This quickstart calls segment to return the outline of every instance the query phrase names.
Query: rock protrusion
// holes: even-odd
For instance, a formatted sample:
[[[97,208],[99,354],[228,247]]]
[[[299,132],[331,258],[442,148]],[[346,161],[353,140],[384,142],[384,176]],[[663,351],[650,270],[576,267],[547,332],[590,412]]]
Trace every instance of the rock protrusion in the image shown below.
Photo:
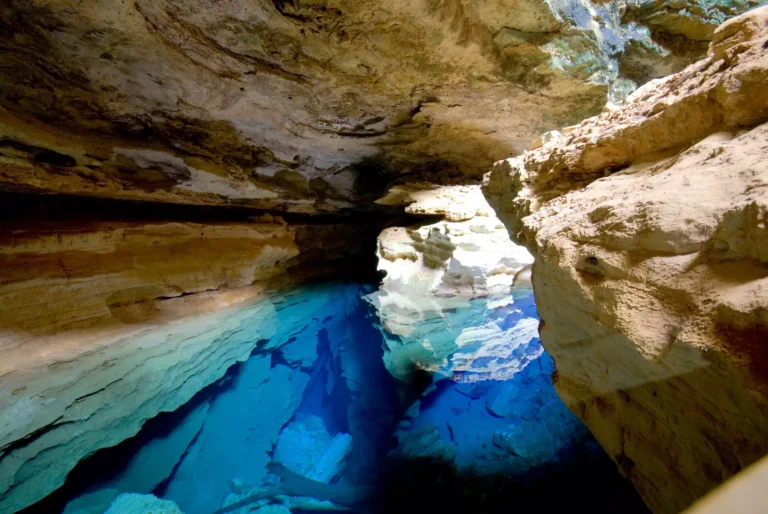
[[[707,58],[672,76],[646,84],[631,95],[625,104],[582,122],[519,157],[498,163],[485,180],[484,193],[513,237],[534,253],[533,282],[542,326],[540,331],[543,344],[556,361],[558,393],[588,426],[655,513],[678,512],[768,451],[768,373],[764,364],[768,316],[768,273],[765,266],[768,164],[768,8],[763,7],[726,22],[714,31]],[[658,22],[664,24],[677,14],[667,13]]]

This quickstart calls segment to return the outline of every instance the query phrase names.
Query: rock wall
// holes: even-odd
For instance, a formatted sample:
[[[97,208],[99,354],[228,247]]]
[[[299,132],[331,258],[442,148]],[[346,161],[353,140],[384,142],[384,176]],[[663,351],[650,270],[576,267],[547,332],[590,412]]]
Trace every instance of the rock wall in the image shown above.
[[[511,179],[500,166],[489,186],[491,197],[525,186],[522,196],[497,211],[516,237],[540,257],[539,233],[565,247],[577,238],[595,246],[595,254],[566,253],[610,300],[592,308],[605,319],[606,338],[619,337],[627,349],[643,348],[636,360],[626,359],[621,374],[602,370],[603,350],[593,359],[607,382],[670,375],[665,357],[683,348],[707,349],[701,387],[761,372],[752,341],[763,337],[759,279],[764,258],[759,173],[744,192],[744,175],[760,169],[766,120],[762,23],[755,15],[714,32],[714,26],[737,13],[764,2],[751,0],[8,0],[0,6],[0,192],[285,211],[298,215],[354,212],[358,220],[284,222],[270,215],[249,222],[107,216],[60,220],[54,212],[34,223],[15,216],[0,232],[0,502],[11,511],[32,503],[61,484],[68,468],[99,448],[134,435],[145,419],[177,407],[270,335],[273,316],[263,292],[356,265],[371,227],[367,217],[435,189],[434,185],[472,182],[497,159],[520,152],[542,131],[572,123],[616,103],[642,83],[679,69],[701,56],[714,37],[710,58],[675,77],[644,87],[621,111],[612,108],[569,134],[543,137],[540,150],[505,165],[527,170]],[[504,239],[502,228],[483,206],[411,204],[411,214],[440,214],[447,219],[411,230],[391,229],[384,234],[378,253],[387,272],[386,295],[378,296],[387,332],[411,337],[410,326],[475,297],[507,292],[530,257]],[[662,487],[678,487],[669,505],[683,505],[750,459],[760,447],[761,388],[743,386],[757,396],[741,395],[743,383],[730,381],[744,431],[722,441],[739,440],[744,447],[719,446],[703,435],[677,450],[708,464]],[[542,204],[625,166],[633,166],[610,178],[628,197],[589,216],[597,234],[584,230],[568,239],[554,225],[560,217],[543,218]],[[644,492],[660,483],[658,466],[637,455],[641,439],[598,435]],[[680,178],[680,188],[707,189],[707,196],[686,196],[683,210],[675,203],[639,201],[635,183],[647,175]],[[557,357],[555,321],[582,325],[545,309],[567,309],[559,292],[539,286],[539,299],[545,308],[543,337]],[[569,373],[566,357],[560,357],[561,392],[581,406],[590,374]],[[627,416],[622,395],[583,407],[582,418]],[[718,181],[716,189],[691,171],[700,164]],[[560,266],[539,258],[538,273],[555,275]],[[649,194],[670,195],[673,185],[651,182]],[[589,205],[610,202],[597,181]],[[565,276],[578,294],[584,291],[581,274]],[[697,143],[689,154],[652,157]],[[626,270],[644,270],[642,289]],[[702,406],[703,420],[722,412]],[[574,371],[593,360],[576,358]],[[696,416],[679,422],[697,427]]]
[[[0,510],[11,513],[37,501],[61,485],[67,473],[82,459],[101,448],[111,446],[136,434],[146,420],[184,404],[202,388],[220,378],[232,364],[247,359],[259,342],[270,338],[277,329],[274,306],[266,293],[349,265],[347,261],[367,249],[365,236],[353,225],[291,225],[269,216],[250,222],[211,223],[122,221],[90,223],[69,221],[37,223],[5,222],[0,239],[0,303],[3,307],[0,316],[0,412]]]
[[[209,514],[245,499],[245,506],[231,510],[236,513],[269,512],[279,504],[282,512],[344,510],[327,499],[327,490],[346,491],[346,500],[361,501],[375,492],[371,487],[384,467],[384,457],[392,446],[392,433],[405,407],[398,400],[396,384],[383,366],[380,335],[368,319],[369,307],[360,297],[374,289],[370,285],[347,281],[322,282],[268,295],[270,339],[251,344],[252,354],[243,362],[229,369],[223,379],[202,391],[181,408],[148,421],[136,437],[87,459],[72,472],[63,489],[32,507],[35,512],[63,512],[67,514],[102,514],[121,493],[155,494],[174,503],[186,514]],[[280,482],[280,469],[303,476],[304,481]]]
[[[384,358],[387,367],[394,377],[404,381],[411,381],[415,372],[423,371],[453,373],[447,369],[449,357],[459,349],[460,344],[454,327],[463,326],[468,330],[481,323],[485,315],[485,306],[475,311],[469,310],[471,298],[487,298],[501,306],[509,303],[516,276],[521,290],[530,293],[530,286],[522,276],[533,258],[524,248],[511,242],[505,229],[482,196],[479,186],[448,186],[436,187],[429,184],[413,184],[394,188],[378,202],[389,205],[403,205],[408,213],[444,217],[441,221],[406,227],[395,226],[384,229],[378,237],[378,269],[386,274],[378,291],[366,297],[377,310],[387,346]],[[488,346],[508,344],[510,353],[514,350],[513,337],[504,330],[488,331],[478,338],[486,338]],[[461,311],[457,319],[450,319],[449,312]],[[531,339],[523,334],[516,337],[524,343]],[[474,340],[475,336],[467,336],[464,345]],[[473,358],[468,358],[467,371],[471,369]],[[503,374],[504,365],[500,363],[499,375]]]
[[[694,504],[686,513],[691,514],[713,514],[723,512],[735,514],[749,514],[758,505],[764,505],[768,499],[768,493],[763,486],[768,475],[768,461],[763,458]]]
[[[763,0],[699,0],[693,1],[633,0],[613,2],[581,0],[496,0],[479,3],[468,0],[361,0],[243,0],[223,3],[212,0],[94,0],[8,0],[0,8],[0,128],[0,188],[200,204],[234,205],[306,212],[323,212],[367,207],[391,177],[408,176],[449,184],[479,178],[494,161],[522,151],[539,133],[597,114],[607,100],[618,100],[645,81],[675,71],[702,56],[715,25]]]
[[[675,75],[644,85],[622,105],[560,132],[545,134],[527,154],[497,164],[485,180],[484,192],[515,241],[524,243],[535,256],[533,283],[540,315],[542,343],[557,363],[556,385],[563,400],[579,415],[655,512],[675,513],[768,452],[768,390],[765,347],[768,330],[768,256],[765,245],[768,171],[768,8],[760,8],[723,24],[716,30],[706,58]]]

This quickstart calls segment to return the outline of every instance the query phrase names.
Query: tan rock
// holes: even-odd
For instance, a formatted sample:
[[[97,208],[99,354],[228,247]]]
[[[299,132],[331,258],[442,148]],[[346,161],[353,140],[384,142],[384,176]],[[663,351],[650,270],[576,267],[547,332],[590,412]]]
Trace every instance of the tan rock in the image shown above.
[[[686,514],[717,514],[726,512],[730,514],[755,514],[761,511],[764,505],[768,504],[768,491],[765,487],[766,480],[768,480],[768,459],[764,458],[762,460],[746,469],[712,492],[694,504],[690,509],[686,510]]]
[[[768,282],[765,229],[768,177],[768,53],[768,8],[761,8],[722,24],[715,32],[708,57],[678,74],[642,87],[621,107],[607,111],[566,131],[568,142],[556,141],[497,165],[486,178],[484,192],[513,237],[534,253],[533,282],[542,323],[541,340],[557,364],[557,389],[568,406],[582,418],[654,512],[678,512],[768,451],[768,386],[764,347],[768,339]]]
[[[628,23],[625,2],[577,0],[496,0],[490,1],[378,0],[307,0],[235,3],[210,0],[93,0],[7,0],[0,8],[0,27],[5,35],[0,59],[0,190],[45,192],[211,205],[232,205],[310,213],[366,208],[379,191],[376,176],[416,175],[434,182],[477,179],[494,161],[523,151],[540,132],[578,121],[601,110],[609,96],[614,101],[658,73],[646,72],[661,63],[664,72],[677,71],[687,59],[701,57],[715,24],[748,8],[753,2],[695,2],[708,5],[688,11],[667,0],[638,8]],[[621,76],[626,54],[639,63],[630,78]],[[648,25],[676,36],[656,38]]]
[[[267,293],[345,265],[335,260],[353,256],[365,246],[355,227],[334,225],[304,226],[276,223],[88,222],[4,223],[0,232],[0,378],[0,511],[14,512],[28,506],[62,485],[67,474],[79,461],[101,448],[112,446],[136,434],[146,420],[185,404],[199,390],[222,377],[230,366],[249,357],[257,342],[276,333],[275,309]]]

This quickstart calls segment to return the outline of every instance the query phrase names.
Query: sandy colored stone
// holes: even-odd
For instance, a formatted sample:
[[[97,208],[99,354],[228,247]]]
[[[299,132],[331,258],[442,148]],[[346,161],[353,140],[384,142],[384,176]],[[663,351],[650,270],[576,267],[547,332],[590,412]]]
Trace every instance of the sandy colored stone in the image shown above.
[[[766,240],[768,164],[768,8],[761,8],[729,21],[715,31],[708,57],[677,74],[642,87],[624,104],[562,131],[562,135],[519,157],[498,164],[486,178],[484,192],[513,237],[534,253],[533,280],[544,346],[557,362],[557,391],[569,407],[580,416],[655,513],[676,513],[768,452],[768,372],[765,368],[768,296]]]
[[[690,509],[686,510],[686,514],[717,514],[726,512],[730,514],[753,514],[760,511],[764,505],[768,504],[768,492],[765,487],[766,480],[768,480],[768,459],[764,458],[724,483],[725,484],[695,503]]]
[[[676,1],[612,2],[581,0],[394,0],[383,4],[376,0],[317,1],[113,0],[9,0],[0,7],[0,29],[5,35],[0,58],[0,190],[79,194],[103,197],[210,205],[232,205],[310,213],[367,208],[381,191],[381,179],[404,176],[448,184],[478,179],[494,161],[522,151],[541,132],[576,122],[599,111],[608,100],[618,101],[643,82],[678,69],[702,55],[715,24],[762,1],[698,1],[699,9],[683,10]]]

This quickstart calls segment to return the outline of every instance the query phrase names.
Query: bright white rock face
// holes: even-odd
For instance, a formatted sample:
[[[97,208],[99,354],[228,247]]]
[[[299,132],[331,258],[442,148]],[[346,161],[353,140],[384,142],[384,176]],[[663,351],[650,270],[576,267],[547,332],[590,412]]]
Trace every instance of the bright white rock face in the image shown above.
[[[377,310],[388,348],[384,358],[388,368],[395,378],[407,381],[415,368],[434,372],[448,365],[446,359],[460,348],[469,347],[469,338],[458,339],[452,330],[445,330],[446,313],[468,308],[470,299],[485,298],[492,302],[510,303],[516,276],[532,263],[533,258],[525,248],[511,242],[504,226],[492,213],[478,186],[453,186],[436,188],[426,186],[422,189],[401,188],[380,201],[392,204],[407,204],[407,212],[445,216],[441,222],[419,226],[386,228],[378,237],[378,269],[386,273],[379,290],[367,297]],[[465,325],[466,330],[485,330],[484,338],[497,342],[508,339],[509,334],[498,328],[487,328],[481,315],[475,319],[479,326]],[[465,349],[461,367],[470,368],[469,349]],[[519,283],[518,295],[523,291],[531,292],[526,285]],[[467,316],[471,310],[465,310],[459,317]],[[535,331],[526,338],[526,342],[536,335]],[[461,220],[451,222],[448,217]]]

